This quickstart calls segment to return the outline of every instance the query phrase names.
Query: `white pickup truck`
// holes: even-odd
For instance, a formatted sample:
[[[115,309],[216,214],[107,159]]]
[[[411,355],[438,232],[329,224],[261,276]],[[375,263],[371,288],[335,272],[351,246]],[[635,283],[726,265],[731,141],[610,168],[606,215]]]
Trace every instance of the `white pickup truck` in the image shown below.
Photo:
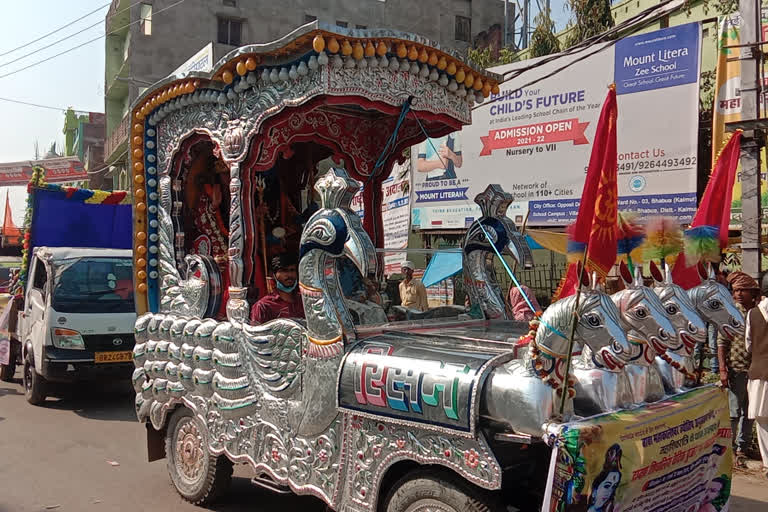
[[[36,405],[42,404],[57,383],[85,380],[118,379],[129,380],[133,369],[132,354],[134,343],[133,327],[136,319],[132,279],[132,250],[93,248],[36,247],[32,255],[23,303],[19,307],[16,337],[22,348],[23,380],[27,402]]]

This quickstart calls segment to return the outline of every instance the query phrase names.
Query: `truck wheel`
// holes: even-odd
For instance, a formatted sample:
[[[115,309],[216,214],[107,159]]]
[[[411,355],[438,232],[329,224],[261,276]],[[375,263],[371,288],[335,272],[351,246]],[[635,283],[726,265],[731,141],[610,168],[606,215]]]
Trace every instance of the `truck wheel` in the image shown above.
[[[385,500],[384,512],[429,512],[437,510],[444,512],[501,512],[505,510],[496,497],[491,493],[475,487],[451,473],[438,470],[425,468],[411,472],[395,483]]]
[[[180,408],[172,416],[167,427],[166,442],[167,465],[170,477],[177,491],[182,498],[196,505],[206,505],[212,503],[229,487],[233,471],[233,464],[224,456],[215,456],[208,453],[205,428],[188,408]]]
[[[44,403],[47,395],[46,390],[46,382],[44,378],[36,372],[36,371],[29,356],[24,360],[23,371],[23,381],[26,400],[33,405],[40,405]]]

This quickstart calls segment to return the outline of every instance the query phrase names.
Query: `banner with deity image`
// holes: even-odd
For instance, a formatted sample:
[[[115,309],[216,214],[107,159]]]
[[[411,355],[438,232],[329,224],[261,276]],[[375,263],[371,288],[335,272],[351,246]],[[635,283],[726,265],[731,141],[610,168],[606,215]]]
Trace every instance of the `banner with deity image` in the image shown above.
[[[561,426],[558,436],[557,450],[553,460],[542,512],[574,512],[578,511],[601,512],[718,512],[728,509],[732,472],[731,430],[726,392],[712,385],[673,396],[663,401],[632,410],[603,415]]]

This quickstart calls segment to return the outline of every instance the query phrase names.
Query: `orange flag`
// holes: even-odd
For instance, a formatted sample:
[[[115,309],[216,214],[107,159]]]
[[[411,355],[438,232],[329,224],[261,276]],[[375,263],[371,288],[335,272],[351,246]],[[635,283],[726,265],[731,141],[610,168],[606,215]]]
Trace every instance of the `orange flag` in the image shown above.
[[[6,195],[5,214],[2,229],[2,236],[4,239],[5,245],[20,245],[21,241],[21,230],[13,223],[12,214],[9,201],[9,196],[7,191]]]

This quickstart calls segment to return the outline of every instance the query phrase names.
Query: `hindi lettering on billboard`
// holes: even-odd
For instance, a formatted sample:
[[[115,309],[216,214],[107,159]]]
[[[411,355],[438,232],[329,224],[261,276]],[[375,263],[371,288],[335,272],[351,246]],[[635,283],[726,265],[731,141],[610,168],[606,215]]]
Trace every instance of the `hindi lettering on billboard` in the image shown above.
[[[716,70],[715,89],[715,104],[713,113],[712,154],[713,163],[727,141],[725,127],[725,123],[741,120],[740,47],[740,26],[742,21],[740,13],[736,12],[721,18]],[[742,190],[741,169],[739,165],[734,184],[732,198],[730,228],[741,229],[742,219]],[[766,149],[761,149],[761,207],[763,222],[768,221],[768,168],[766,164]],[[768,36],[768,6],[763,6],[761,19],[763,40]],[[768,74],[764,73],[763,84],[768,83]]]
[[[619,209],[638,212],[643,217],[658,215],[676,216],[681,222],[690,221],[696,210],[696,186],[700,49],[700,24],[693,23],[622,39],[614,46],[580,61],[584,54],[567,55],[528,71],[501,85],[501,92],[473,111],[473,122],[463,130],[438,139],[429,139],[416,148],[413,178],[413,226],[422,229],[466,228],[480,213],[472,199],[488,185],[495,182],[516,197],[507,214],[520,224],[527,214],[529,226],[563,226],[575,221],[597,123],[609,83],[616,83],[618,97]],[[493,69],[500,74],[535,63],[536,59]],[[524,85],[569,64],[560,73],[529,86]]]
[[[390,176],[382,184],[382,220],[384,232],[384,248],[395,249],[407,249],[410,229],[410,161],[403,165],[395,165]],[[407,258],[407,252],[384,253],[384,275],[400,274],[401,265]],[[362,218],[364,215],[362,193],[362,187],[352,200],[351,208]]]

